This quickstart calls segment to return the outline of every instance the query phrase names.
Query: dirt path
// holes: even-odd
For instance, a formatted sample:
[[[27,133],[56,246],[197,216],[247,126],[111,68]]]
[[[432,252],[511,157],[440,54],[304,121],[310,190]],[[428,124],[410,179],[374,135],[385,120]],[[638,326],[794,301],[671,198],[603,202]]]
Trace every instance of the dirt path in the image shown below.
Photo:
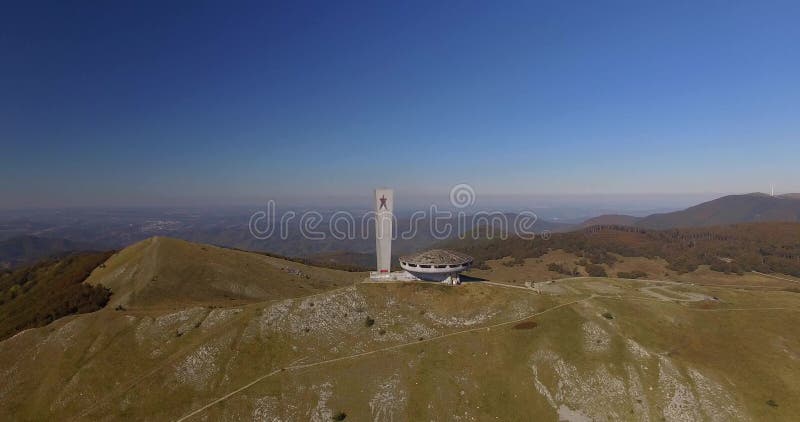
[[[775,310],[796,311],[800,312],[800,307],[793,308],[791,307],[763,307],[741,308],[717,308],[709,309],[685,307],[683,308],[688,311],[709,312],[745,311],[770,311]],[[647,298],[639,298],[615,296],[601,295],[597,295],[593,298],[598,299],[625,300],[641,301],[656,302],[663,303],[663,300]]]
[[[281,372],[300,370],[355,359],[362,358],[372,355],[439,340],[472,332],[485,331],[517,323],[568,306],[598,298],[605,298],[617,300],[638,300],[660,302],[693,302],[706,299],[706,296],[698,293],[691,294],[673,292],[688,297],[687,299],[676,299],[659,294],[655,292],[651,292],[656,299],[625,297],[621,295],[607,296],[592,294],[584,298],[551,307],[539,312],[535,312],[514,320],[448,333],[417,341],[408,342],[356,354],[305,364],[291,364],[282,369],[278,369],[258,377],[252,381],[240,387],[177,419],[178,422],[184,421],[203,412],[208,409],[246,390],[256,384]],[[744,311],[785,310],[800,311],[800,308],[786,308],[773,307],[765,308],[690,309],[701,311]],[[536,290],[528,286],[521,286],[489,281],[482,281],[480,283],[503,288],[510,288],[524,291],[535,295]],[[683,283],[661,280],[636,280],[655,283],[659,285],[641,288],[640,290],[655,288],[665,288],[665,285],[683,285]],[[571,279],[591,279],[595,277],[576,277]],[[574,292],[579,292],[575,289],[569,289]]]
[[[184,357],[199,345],[227,331],[227,325],[221,325],[212,329],[208,332],[202,334],[160,361],[148,371],[134,378],[128,380],[115,388],[105,396],[97,400],[93,404],[69,420],[74,420],[86,417],[108,403],[111,399],[127,392],[148,378],[156,374],[169,365]],[[234,309],[258,308],[286,300],[303,300],[352,288],[355,284],[299,297],[268,300],[228,307]],[[169,308],[157,310],[143,308],[125,311],[121,312],[126,315],[151,316],[163,311],[176,312],[177,310]],[[243,318],[248,315],[243,311],[237,318]],[[99,312],[119,312],[105,309]]]
[[[281,372],[297,370],[320,366],[338,362],[360,358],[380,353],[404,348],[409,346],[427,343],[472,332],[485,331],[489,331],[494,328],[515,324],[531,318],[569,306],[592,299],[596,295],[592,295],[585,298],[554,306],[539,312],[535,312],[514,320],[453,332],[432,337],[426,339],[399,344],[369,351],[346,356],[305,364],[291,365],[281,369],[274,370],[255,379],[249,383],[218,398],[212,401],[206,405],[191,412],[176,420],[178,422],[184,421],[233,396],[251,387],[261,381]],[[516,287],[533,293],[533,290],[518,286],[512,286],[499,283],[490,282],[490,284],[506,287]]]
[[[406,342],[369,351],[325,360],[304,364],[295,361],[282,368],[276,369],[257,377],[248,383],[217,398],[205,405],[181,417],[176,421],[185,421],[271,377],[283,372],[292,371],[326,365],[349,360],[362,358],[372,355],[439,340],[468,333],[489,330],[517,323],[565,307],[596,298],[603,298],[617,300],[635,300],[661,302],[691,302],[707,299],[705,295],[698,294],[687,299],[677,299],[662,295],[655,292],[649,292],[658,298],[652,299],[620,296],[608,296],[593,294],[583,298],[551,307],[544,310],[526,315],[520,318],[490,325],[472,328],[440,335],[417,341]],[[766,308],[687,309],[707,312],[712,311],[755,311],[778,310],[800,311],[800,308],[788,308],[772,307]],[[536,290],[530,287],[487,281],[481,281],[480,283],[503,288],[510,288],[524,291],[531,294],[535,294]],[[687,285],[676,281],[640,279],[634,281],[657,283],[659,285],[640,288],[642,290],[660,287],[664,289],[668,285]],[[155,373],[166,364],[162,363],[147,373],[126,386],[125,391],[133,387],[144,379]],[[352,287],[349,285],[338,288],[301,297],[282,299],[283,300],[300,300],[330,293]],[[84,416],[95,410],[110,397],[117,395],[121,392],[116,391],[80,414]],[[250,308],[276,301],[272,300],[253,303],[238,307]],[[572,277],[556,280],[558,281],[595,279],[595,277]],[[567,284],[563,284],[573,293],[585,295]],[[686,296],[685,292],[675,293]],[[178,355],[180,351],[173,354]]]
[[[693,302],[701,301],[709,299],[710,297],[703,294],[692,292],[679,292],[671,290],[664,286],[650,286],[646,287],[638,288],[639,291],[663,301]],[[661,289],[674,295],[683,297],[681,298],[668,296],[653,290],[654,289]]]
[[[757,271],[752,271],[753,273],[766,277],[796,283],[800,283],[800,281],[788,278],[776,276],[759,272]]]
[[[521,286],[502,283],[487,281],[483,281],[479,282],[482,284],[486,284],[496,286],[508,288],[512,288],[524,290],[530,293],[534,293],[537,291],[536,290],[530,287],[526,286]]]
[[[657,283],[657,285],[644,287],[637,289],[647,295],[663,301],[695,302],[709,299],[709,296],[703,294],[691,292],[678,292],[667,289],[669,285],[685,285],[684,283],[662,280],[646,280],[640,279],[639,281]],[[539,294],[539,290],[529,286],[520,286],[503,283],[487,281],[482,281],[483,284],[524,290],[531,293],[535,292]],[[609,279],[602,277],[575,277],[571,278],[559,279],[558,281],[562,282],[568,280],[589,280],[593,279],[604,280]],[[578,295],[587,294],[568,284],[559,283],[560,286],[565,288],[574,294]],[[671,297],[652,290],[653,289],[663,289],[679,297]]]

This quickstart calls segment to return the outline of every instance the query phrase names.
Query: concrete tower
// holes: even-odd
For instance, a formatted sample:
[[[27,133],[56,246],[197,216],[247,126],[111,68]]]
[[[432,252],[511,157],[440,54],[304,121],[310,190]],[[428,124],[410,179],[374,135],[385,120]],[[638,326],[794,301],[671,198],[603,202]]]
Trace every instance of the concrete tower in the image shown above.
[[[393,190],[389,189],[375,189],[375,195],[376,217],[376,242],[377,272],[388,274],[391,269],[391,249],[393,216]]]

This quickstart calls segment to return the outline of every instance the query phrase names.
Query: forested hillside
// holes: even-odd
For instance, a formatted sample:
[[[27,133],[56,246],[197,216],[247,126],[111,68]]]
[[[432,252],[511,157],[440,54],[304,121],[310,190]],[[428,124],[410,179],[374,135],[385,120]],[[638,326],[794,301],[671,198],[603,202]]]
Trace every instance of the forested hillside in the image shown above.
[[[7,338],[24,329],[42,326],[67,315],[90,312],[100,309],[108,302],[111,292],[103,286],[92,286],[83,282],[97,266],[101,265],[113,252],[75,254],[61,259],[53,259],[0,274],[0,340]]]
[[[755,222],[800,222],[800,202],[793,193],[782,196],[772,196],[760,193],[741,195],[729,195],[691,207],[681,211],[661,214],[653,214],[635,221],[634,226],[652,229],[661,229],[691,227],[702,227]]]
[[[470,239],[448,242],[445,246],[474,255],[479,266],[482,261],[510,256],[519,259],[541,256],[551,250],[561,249],[584,257],[593,263],[613,265],[616,260],[614,254],[625,256],[660,257],[669,262],[669,269],[681,272],[689,272],[704,264],[717,271],[730,272],[756,271],[781,273],[800,276],[800,223],[749,223],[715,227],[662,230],[651,230],[626,226],[595,226],[574,232],[553,234],[547,241],[541,237],[531,240],[517,238],[501,239]]]

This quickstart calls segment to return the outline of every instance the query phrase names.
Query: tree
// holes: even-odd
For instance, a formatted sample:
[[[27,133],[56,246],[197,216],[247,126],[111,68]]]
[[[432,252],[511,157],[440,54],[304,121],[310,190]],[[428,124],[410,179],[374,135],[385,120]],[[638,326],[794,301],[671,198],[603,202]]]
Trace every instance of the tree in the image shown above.
[[[589,264],[585,266],[585,267],[587,274],[592,277],[607,277],[607,274],[605,270],[602,266],[594,264]]]

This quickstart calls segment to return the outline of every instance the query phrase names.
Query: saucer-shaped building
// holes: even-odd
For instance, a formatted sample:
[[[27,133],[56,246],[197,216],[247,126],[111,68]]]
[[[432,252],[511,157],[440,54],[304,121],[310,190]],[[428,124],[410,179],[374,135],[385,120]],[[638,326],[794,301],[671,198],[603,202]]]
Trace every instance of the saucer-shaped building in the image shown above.
[[[444,282],[452,284],[460,284],[460,273],[470,268],[474,260],[471,256],[458,252],[448,250],[434,249],[400,257],[400,262],[401,268],[419,279],[433,281]]]

